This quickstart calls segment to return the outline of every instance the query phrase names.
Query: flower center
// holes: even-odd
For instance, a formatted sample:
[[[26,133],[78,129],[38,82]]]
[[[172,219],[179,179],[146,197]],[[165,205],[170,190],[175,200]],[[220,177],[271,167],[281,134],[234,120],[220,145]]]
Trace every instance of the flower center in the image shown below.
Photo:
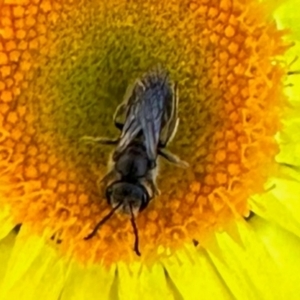
[[[282,36],[262,6],[255,1],[247,1],[243,4],[238,1],[157,1],[153,0],[129,2],[115,0],[107,1],[72,3],[44,1],[37,5],[35,0],[24,6],[3,5],[0,16],[3,27],[0,32],[3,41],[0,45],[0,105],[1,203],[9,203],[15,221],[31,226],[33,232],[44,234],[50,243],[61,242],[57,247],[73,254],[83,261],[102,261],[106,263],[136,258],[133,249],[134,238],[129,216],[117,213],[101,226],[96,236],[88,241],[83,240],[111,209],[96,183],[106,173],[109,154],[113,149],[105,146],[87,145],[79,140],[83,136],[116,136],[119,132],[113,127],[112,117],[117,105],[121,102],[127,86],[146,71],[158,63],[164,64],[179,87],[179,110],[180,124],[176,135],[169,148],[190,164],[188,169],[180,169],[161,161],[158,182],[161,193],[136,219],[142,259],[154,258],[194,240],[201,241],[208,231],[221,228],[230,219],[249,214],[247,200],[250,195],[262,191],[265,180],[271,174],[277,147],[274,136],[279,127],[280,107],[283,103],[282,80],[285,70],[278,60],[287,47],[282,40]]]

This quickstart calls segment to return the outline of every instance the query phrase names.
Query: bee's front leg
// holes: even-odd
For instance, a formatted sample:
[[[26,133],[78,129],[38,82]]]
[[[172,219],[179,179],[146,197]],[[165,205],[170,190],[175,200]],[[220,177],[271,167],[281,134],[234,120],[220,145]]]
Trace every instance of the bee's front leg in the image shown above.
[[[114,169],[112,169],[101,178],[97,181],[97,185],[100,190],[103,191],[104,191],[109,184],[113,181],[118,181],[120,178],[120,174]]]
[[[151,183],[150,181],[151,188],[152,188],[154,192],[154,196],[159,196],[161,193],[157,186],[157,184],[152,181]]]
[[[157,186],[157,184],[152,180],[147,180],[147,183],[145,184],[148,184],[152,191],[154,197],[155,196],[159,196],[161,193]]]
[[[151,198],[158,196],[161,194],[160,190],[159,190],[155,181],[156,175],[156,169],[149,171],[146,175],[141,181],[141,183],[145,185],[147,189],[150,189],[151,191]]]

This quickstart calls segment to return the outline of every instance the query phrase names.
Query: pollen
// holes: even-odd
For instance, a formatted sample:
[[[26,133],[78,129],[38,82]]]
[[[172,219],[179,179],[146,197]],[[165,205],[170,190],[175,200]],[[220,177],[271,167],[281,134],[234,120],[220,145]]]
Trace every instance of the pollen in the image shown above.
[[[71,255],[83,263],[100,261],[107,265],[120,261],[149,260],[168,253],[161,249],[175,250],[194,240],[201,242],[209,231],[222,229],[228,220],[249,215],[248,198],[262,190],[267,178],[273,174],[276,167],[274,157],[279,152],[274,136],[280,128],[281,112],[284,108],[283,81],[288,68],[282,56],[289,47],[284,41],[285,32],[278,30],[266,6],[256,0],[234,1],[177,1],[153,0],[121,1],[117,0],[86,3],[75,1],[28,1],[3,2],[0,12],[0,132],[0,183],[0,205],[10,205],[14,222],[27,224],[35,235],[39,235],[64,255]],[[107,165],[112,147],[85,143],[80,139],[84,136],[116,136],[120,133],[114,126],[112,119],[115,109],[122,100],[128,85],[158,63],[163,64],[178,85],[180,123],[176,134],[168,148],[190,164],[187,169],[176,168],[160,159],[157,183],[161,192],[136,219],[142,256],[138,259],[133,250],[134,237],[129,216],[117,213],[103,225],[91,240],[83,240],[111,209],[105,198],[105,187],[101,186],[100,179],[107,173]]]

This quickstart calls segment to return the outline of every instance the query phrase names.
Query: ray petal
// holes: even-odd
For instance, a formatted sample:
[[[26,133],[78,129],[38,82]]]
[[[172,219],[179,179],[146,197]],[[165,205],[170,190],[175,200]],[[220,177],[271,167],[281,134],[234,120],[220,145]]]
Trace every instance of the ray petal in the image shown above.
[[[0,268],[0,286],[1,284],[7,270],[7,265],[12,252],[12,249],[14,245],[16,236],[15,232],[11,231],[8,235],[0,240],[0,263],[1,261]]]
[[[60,299],[62,300],[66,300],[95,299],[110,299],[110,295],[115,276],[115,266],[113,266],[108,270],[100,265],[89,266],[85,268],[85,267],[78,265],[76,261],[71,263],[70,268],[68,273],[68,277],[65,283]]]
[[[263,242],[268,251],[272,256],[280,270],[283,275],[281,284],[284,288],[285,295],[285,299],[298,299],[300,294],[299,277],[299,272],[300,258],[299,254],[300,244],[300,239],[291,233],[285,230],[281,227],[274,223],[265,220],[259,217],[255,217],[251,219],[250,224],[255,230],[257,235]]]
[[[26,299],[48,299],[50,300],[57,299],[64,283],[63,264],[60,260],[55,251],[45,244],[44,240],[40,238],[32,236],[29,237],[26,232],[26,228],[23,226],[20,231],[17,238],[8,262],[7,271],[3,279],[2,285],[0,287],[0,299],[24,299],[26,294]]]
[[[145,266],[138,263],[127,265],[123,263],[118,263],[118,281],[117,285],[118,289],[118,296],[120,300],[130,299],[134,300],[135,299],[174,299],[172,291],[168,288],[166,280],[163,266],[157,263],[150,267]]]
[[[0,240],[3,238],[5,238],[13,228],[14,227],[9,210],[8,206],[3,206],[5,207],[1,207],[0,212]]]
[[[268,251],[257,237],[255,231],[248,225],[242,222],[238,223],[241,237],[243,241],[243,245],[237,244],[230,236],[225,233],[217,234],[217,240],[222,251],[220,257],[216,256],[208,251],[212,261],[222,277],[227,284],[236,299],[274,299],[274,292],[275,290],[277,299],[283,299],[284,291],[281,285],[281,275],[272,257]]]
[[[283,228],[293,233],[300,238],[300,208],[299,199],[300,187],[300,183],[297,178],[298,176],[296,171],[293,177],[293,172],[288,172],[291,178],[291,179],[274,178],[272,181],[275,186],[275,188],[267,193],[260,195],[253,196],[250,200],[250,204],[253,211],[258,215],[269,221],[277,224]],[[295,180],[292,179],[295,175]]]
[[[174,294],[178,296],[176,299],[225,299],[232,299],[232,295],[226,284],[224,282],[222,277],[211,262],[206,252],[202,250],[198,250],[187,248],[184,250],[178,251],[176,255],[162,261],[166,270],[166,274],[169,284],[174,290]]]

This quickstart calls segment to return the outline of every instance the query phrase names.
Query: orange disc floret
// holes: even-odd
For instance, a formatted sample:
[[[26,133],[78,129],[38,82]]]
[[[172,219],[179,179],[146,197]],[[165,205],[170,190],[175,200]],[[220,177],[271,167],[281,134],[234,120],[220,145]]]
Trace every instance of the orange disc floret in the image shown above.
[[[2,4],[0,11],[0,194],[0,205],[9,204],[15,222],[29,225],[33,233],[44,235],[48,241],[62,250],[75,256],[82,261],[101,261],[108,264],[121,260],[132,260],[136,258],[132,248],[134,238],[128,217],[117,213],[103,225],[94,238],[88,241],[83,240],[110,209],[96,182],[105,174],[110,149],[96,145],[87,145],[79,140],[83,136],[117,135],[117,130],[113,128],[112,116],[117,105],[121,102],[127,86],[137,77],[158,63],[162,63],[170,72],[172,78],[178,82],[180,98],[180,127],[169,148],[190,163],[188,170],[178,169],[161,162],[158,184],[162,192],[137,218],[142,259],[155,259],[167,249],[174,250],[193,239],[201,242],[208,231],[221,228],[230,219],[248,214],[247,200],[250,195],[262,191],[264,183],[273,170],[277,147],[274,137],[280,126],[280,112],[284,104],[282,79],[286,71],[281,57],[288,47],[283,41],[284,32],[278,31],[265,7],[255,0],[239,1],[165,1],[147,0],[130,2],[117,0],[88,3],[53,1],[27,1],[16,3]]]

